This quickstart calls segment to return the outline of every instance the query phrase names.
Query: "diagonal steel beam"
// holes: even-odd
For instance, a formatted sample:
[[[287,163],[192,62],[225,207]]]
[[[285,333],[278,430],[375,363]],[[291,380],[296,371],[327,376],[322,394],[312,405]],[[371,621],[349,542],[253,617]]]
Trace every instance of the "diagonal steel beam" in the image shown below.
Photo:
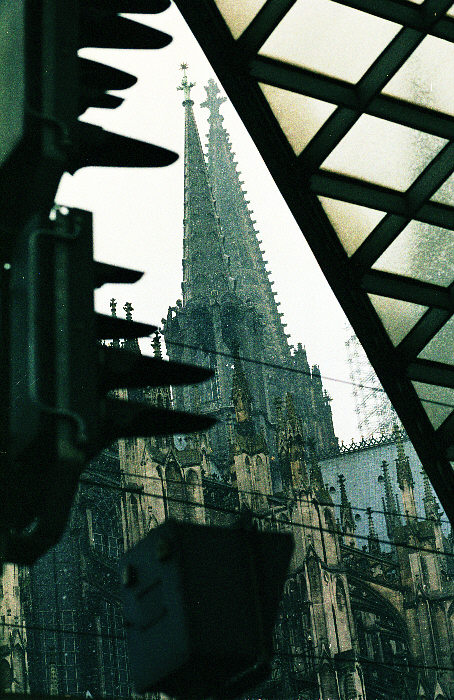
[[[236,45],[242,60],[246,60],[259,51],[260,47],[264,44],[270,35],[285,15],[295,3],[297,0],[268,0],[245,30],[237,40]]]
[[[361,105],[355,87],[347,82],[320,74],[266,57],[255,57],[249,64],[249,74],[258,81],[280,88],[301,94],[355,111],[360,111],[364,108],[365,113],[440,137],[449,140],[454,140],[454,117],[391,96],[377,95],[365,106]]]
[[[448,143],[429,164],[410,187],[405,194],[407,205],[407,213],[405,217],[388,214],[375,228],[352,256],[352,261],[357,266],[366,268],[371,266],[397,237],[411,220],[415,218],[419,209],[423,206],[424,202],[432,196],[452,173],[454,165],[454,143]]]
[[[271,58],[264,56],[256,56],[248,63],[248,70],[251,77],[261,82],[294,92],[307,95],[314,98],[347,107],[355,110],[359,109],[359,102],[353,85],[345,81],[324,75]]]
[[[407,27],[403,27],[366,72],[357,84],[356,89],[360,104],[360,110],[356,115],[356,120],[352,113],[347,114],[343,108],[339,108],[321,128],[299,156],[301,167],[312,172],[322,164],[335,147],[339,143],[362,113],[367,111],[369,102],[382,91],[385,86],[425,38],[429,30],[438,20],[439,14],[443,13],[451,6],[449,0],[427,0],[419,9],[420,15],[424,21],[422,30],[417,30]]]
[[[408,218],[408,206],[405,193],[394,190],[336,173],[322,170],[311,176],[309,181],[310,189],[314,194],[347,202]],[[412,217],[419,221],[444,228],[454,229],[454,207],[436,202],[425,202]]]
[[[407,368],[407,375],[410,380],[446,387],[454,388],[454,366],[450,365],[445,365],[440,363],[427,360],[418,359],[411,362]]]
[[[406,363],[416,358],[417,356],[452,316],[452,312],[440,309],[431,308],[427,311],[396,348],[399,357]]]
[[[368,104],[384,87],[418,46],[426,35],[413,29],[403,28],[398,34],[388,45],[357,84],[356,89],[360,106],[357,112],[352,112],[347,116],[344,108],[339,107],[324,124],[299,156],[300,168],[312,172],[320,166],[347,133],[353,125],[368,108]]]
[[[444,422],[435,432],[437,440],[441,446],[445,451],[449,460],[454,460],[454,410],[447,418]]]
[[[425,31],[425,18],[418,6],[403,3],[393,0],[381,0],[378,2],[375,0],[334,0],[339,3],[402,25],[408,27],[421,31]],[[431,27],[428,33],[443,39],[450,41],[454,41],[454,20],[446,16],[441,16]],[[440,6],[440,15],[444,15],[444,2]]]
[[[453,294],[443,287],[387,272],[376,270],[370,270],[362,276],[361,282],[361,286],[366,292],[409,302],[429,307],[439,308],[454,313],[454,299]]]

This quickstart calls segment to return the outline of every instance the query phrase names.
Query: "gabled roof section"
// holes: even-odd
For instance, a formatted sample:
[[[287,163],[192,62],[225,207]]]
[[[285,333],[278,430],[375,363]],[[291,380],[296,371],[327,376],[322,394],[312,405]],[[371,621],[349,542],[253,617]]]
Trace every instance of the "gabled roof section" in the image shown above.
[[[223,0],[175,0],[205,52],[264,159],[350,321],[412,441],[448,516],[454,521],[454,285],[454,72],[454,14],[451,0],[380,0],[246,0],[240,4]]]

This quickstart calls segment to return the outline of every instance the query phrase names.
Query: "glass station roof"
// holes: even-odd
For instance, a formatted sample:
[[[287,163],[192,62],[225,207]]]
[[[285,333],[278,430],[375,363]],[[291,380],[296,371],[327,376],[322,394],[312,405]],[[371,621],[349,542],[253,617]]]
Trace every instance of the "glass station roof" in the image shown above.
[[[267,164],[362,343],[413,442],[449,517],[454,521],[454,327],[454,55],[454,13],[449,0],[231,0],[175,1],[208,57]]]

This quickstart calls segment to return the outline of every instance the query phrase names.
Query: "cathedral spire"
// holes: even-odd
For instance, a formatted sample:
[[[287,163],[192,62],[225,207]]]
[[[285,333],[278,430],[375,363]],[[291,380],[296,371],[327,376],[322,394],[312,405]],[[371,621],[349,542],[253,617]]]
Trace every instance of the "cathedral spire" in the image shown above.
[[[184,93],[184,98],[183,105],[186,106],[186,103],[194,104],[190,97],[190,92],[192,87],[195,87],[196,83],[189,82],[186,72],[188,68],[188,64],[184,63],[180,63],[180,68],[183,72],[183,77],[180,86],[177,87],[178,90],[182,90]]]
[[[111,316],[115,318],[117,317],[117,301],[115,298],[111,298],[110,303]],[[112,346],[116,348],[120,348],[120,342],[118,338],[114,338],[112,341]]]
[[[183,91],[184,97],[183,105],[185,109],[184,184],[185,193],[184,216],[183,277],[182,289],[184,306],[191,300],[200,299],[208,300],[211,294],[223,295],[232,289],[228,271],[228,258],[223,249],[219,222],[207,174],[207,169],[193,110],[193,101],[190,96],[191,88],[196,85],[187,78],[187,63],[182,63],[183,78],[177,89]]]
[[[123,340],[122,347],[130,352],[139,353],[141,352],[137,338],[129,338],[131,339]],[[126,302],[123,307],[123,309],[125,312],[126,320],[132,321],[132,313],[134,309],[131,302]]]
[[[338,479],[340,488],[341,502],[341,522],[342,530],[347,540],[347,544],[354,546],[355,544],[354,533],[356,529],[352,507],[346,492],[345,481],[345,477],[343,474],[339,474]]]
[[[397,424],[394,424],[393,435],[395,441],[397,452],[396,466],[397,470],[397,477],[400,489],[403,489],[405,484],[412,488],[414,487],[414,481],[408,458],[405,454],[403,445],[402,436]]]
[[[307,489],[309,482],[306,464],[306,458],[304,444],[305,439],[302,422],[296,412],[293,394],[288,391],[285,398],[286,402],[286,440],[288,445],[292,479],[292,484],[295,489],[302,488]]]
[[[304,352],[298,351],[297,356],[292,356],[283,316],[279,310],[263,251],[247,196],[229,136],[223,124],[224,118],[219,110],[226,98],[220,96],[218,86],[212,78],[205,87],[207,98],[201,105],[209,110],[208,120],[209,124],[207,162],[208,177],[216,202],[225,253],[229,256],[230,263],[229,272],[236,282],[235,290],[242,301],[253,306],[260,315],[267,330],[262,352],[265,361],[295,368],[299,362],[307,363]],[[318,452],[337,447],[328,395],[323,390],[320,374],[311,376],[304,365],[296,383],[295,374],[289,375],[278,369],[270,369],[267,382],[272,396],[281,396],[290,390],[293,394],[297,413],[305,418],[305,432],[315,439]]]
[[[156,330],[152,342],[153,351],[153,355],[155,358],[162,359],[162,355],[161,342],[160,334],[158,330]]]
[[[417,517],[415,500],[414,495],[414,481],[409,462],[409,460],[404,451],[402,436],[401,432],[395,423],[393,430],[393,434],[397,450],[396,469],[398,483],[401,491],[405,514],[407,518],[413,520]]]
[[[232,384],[232,399],[235,411],[236,423],[245,423],[251,420],[252,412],[252,398],[248,382],[244,373],[240,358],[236,357],[234,361],[234,370]]]
[[[325,485],[323,478],[321,469],[315,451],[315,446],[313,441],[309,441],[310,465],[310,485],[314,493],[322,505],[333,505],[333,501],[329,492]]]
[[[424,509],[426,517],[438,523],[440,522],[440,515],[439,508],[437,503],[428,477],[426,473],[423,470],[421,473],[423,477],[424,494],[423,497]]]
[[[368,541],[369,553],[377,555],[381,553],[380,543],[378,541],[372,514],[372,510],[369,506],[366,511],[368,518],[368,526],[369,530],[368,537]]]
[[[278,310],[269,276],[252,217],[253,211],[249,209],[238,166],[229,136],[223,125],[223,117],[220,112],[220,107],[226,99],[219,96],[219,87],[211,78],[205,88],[207,95],[206,100],[200,105],[209,109],[208,121],[209,125],[207,163],[209,179],[217,205],[224,242],[225,251],[229,255],[231,263],[231,273],[237,281],[237,290],[244,302],[251,301],[263,317],[268,330],[267,343],[270,347],[270,356],[274,356],[274,362],[290,362],[290,350],[281,313]]]
[[[394,493],[388,467],[388,464],[384,459],[381,464],[382,475],[378,479],[384,484],[385,496],[383,502],[385,514],[385,519],[388,536],[390,539],[394,539],[396,527],[400,525],[399,511],[395,493]]]

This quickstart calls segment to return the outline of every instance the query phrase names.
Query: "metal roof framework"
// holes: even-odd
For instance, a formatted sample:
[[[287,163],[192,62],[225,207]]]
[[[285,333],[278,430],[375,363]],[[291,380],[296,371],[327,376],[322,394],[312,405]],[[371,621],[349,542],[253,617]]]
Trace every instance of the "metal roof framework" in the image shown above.
[[[351,323],[409,435],[450,521],[454,522],[454,178],[449,180],[454,170],[454,13],[449,0],[242,0],[175,0],[246,126]]]

